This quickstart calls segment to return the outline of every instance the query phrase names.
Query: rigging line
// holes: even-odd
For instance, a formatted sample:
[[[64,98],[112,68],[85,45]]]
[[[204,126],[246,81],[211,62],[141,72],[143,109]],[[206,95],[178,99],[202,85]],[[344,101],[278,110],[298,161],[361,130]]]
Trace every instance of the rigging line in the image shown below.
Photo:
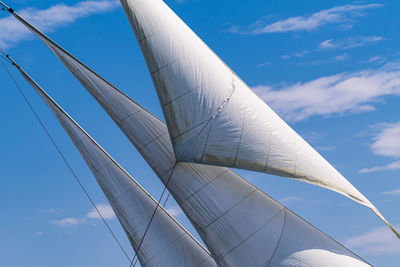
[[[90,202],[93,206],[107,228],[130,263],[131,260],[127,253],[118,239],[105,219],[102,215],[82,183],[71,166],[68,161],[51,135],[37,113],[22,90],[9,70],[0,57],[0,61],[6,71],[21,95],[44,131],[59,154],[69,170]],[[20,68],[15,62],[9,63],[13,65],[19,69]]]
[[[160,205],[160,203],[165,193],[169,183],[171,179],[178,162],[176,161],[174,164],[173,168],[171,169],[171,173],[170,173],[161,195],[159,199],[152,215],[146,228],[142,238],[140,242],[136,251],[136,255],[135,256],[132,260],[129,267],[134,266],[132,267],[136,267],[135,266],[138,260],[138,256],[140,248],[142,244],[149,229],[151,224]],[[169,194],[164,204],[165,205],[168,200],[170,194]]]

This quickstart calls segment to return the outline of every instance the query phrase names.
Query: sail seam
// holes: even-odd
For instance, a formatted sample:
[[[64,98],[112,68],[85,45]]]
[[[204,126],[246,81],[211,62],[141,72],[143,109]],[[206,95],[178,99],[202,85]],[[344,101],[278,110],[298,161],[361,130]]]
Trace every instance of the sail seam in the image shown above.
[[[210,135],[212,130],[213,122],[214,121],[211,121],[210,126],[208,130],[208,131],[205,143],[203,149],[200,161],[203,161],[204,156],[206,151],[209,140]]]
[[[177,136],[171,138],[175,139],[189,132],[205,123],[205,124],[203,127],[197,134],[194,138],[195,139],[201,135],[208,125],[222,110],[230,100],[233,95],[235,91],[236,86],[235,88],[234,80],[232,80],[232,89],[229,95],[225,98],[221,104],[217,109],[212,115],[210,118],[197,125],[186,131],[182,133]],[[189,147],[184,151],[183,150],[181,157],[183,157],[187,151]]]
[[[186,233],[184,231],[182,234],[175,239],[170,242],[164,247],[157,252],[155,254],[148,258],[149,259],[145,262],[143,263],[148,263],[155,258],[165,250],[167,249],[173,244],[179,240],[183,237],[184,237]]]
[[[268,220],[260,227],[243,240],[237,245],[235,246],[227,252],[222,256],[218,257],[218,262],[222,260],[224,258],[230,254],[236,249],[239,247],[253,236],[271,222],[283,212],[285,211],[284,207],[283,209],[276,213],[273,217]]]
[[[241,130],[240,138],[239,139],[238,146],[236,152],[234,161],[232,165],[232,167],[236,165],[237,159],[239,152],[240,147],[242,140],[243,133],[244,129],[244,118],[243,120]]]
[[[161,201],[167,189],[169,183],[173,175],[173,173],[178,163],[176,161],[172,169],[171,173],[168,178],[166,182],[162,193],[157,203],[153,213],[149,221],[145,231],[141,240],[138,246],[136,255],[140,250],[140,248],[145,238],[148,231],[160,205],[160,201]],[[131,262],[130,267],[133,263],[133,267],[135,266],[138,260],[138,256],[136,259],[137,260],[133,259]],[[135,263],[134,261],[135,260]]]
[[[164,136],[164,135],[168,133],[169,132],[165,132],[157,136],[145,144],[140,148],[138,148],[139,153],[141,151],[151,144],[156,141],[160,138]]]
[[[184,58],[186,57],[184,56],[181,57],[176,59],[170,62],[165,64],[157,69],[156,69],[152,71],[151,70],[151,74],[152,76],[158,72],[162,71],[161,70],[166,68],[180,61]]]
[[[270,260],[267,265],[267,267],[271,265],[272,263],[273,258],[274,258],[281,241],[285,228],[286,224],[287,212],[286,208],[284,211],[284,221],[282,227],[282,228],[279,239],[272,255],[271,256]]]
[[[257,189],[253,189],[241,199],[233,205],[233,206],[226,210],[221,214],[215,218],[206,226],[205,226],[204,230],[205,230],[217,221],[223,217],[236,207],[246,199],[259,190]]]
[[[197,86],[194,88],[186,92],[179,96],[178,96],[162,105],[162,107],[165,107],[171,104],[180,98],[181,98],[195,91],[201,87],[200,85],[198,86]]]
[[[267,171],[269,161],[271,148],[272,142],[272,133],[270,133],[269,136],[269,140],[267,150],[267,155],[264,167],[264,172],[266,172],[266,169]]]
[[[118,122],[117,123],[118,126],[123,126],[126,120],[127,120],[132,117],[138,113],[142,112],[142,110],[138,110],[138,111],[131,113],[124,118],[122,119]],[[110,106],[113,107],[112,103]]]
[[[185,203],[189,201],[189,200],[200,192],[206,187],[214,182],[224,175],[224,174],[228,172],[230,170],[225,170],[224,172],[217,176],[216,177],[205,184],[193,193],[182,202]]]

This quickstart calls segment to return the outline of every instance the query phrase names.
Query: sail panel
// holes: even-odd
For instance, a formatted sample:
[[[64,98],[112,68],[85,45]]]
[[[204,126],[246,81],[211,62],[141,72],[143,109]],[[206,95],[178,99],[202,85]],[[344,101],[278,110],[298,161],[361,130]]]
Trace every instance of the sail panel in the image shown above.
[[[273,260],[274,251],[278,244],[285,220],[285,214],[291,212],[232,171],[226,168],[181,162],[176,161],[171,140],[169,136],[167,126],[156,117],[140,106],[52,41],[46,37],[42,39],[97,100],[119,126],[153,169],[160,179],[166,186],[186,214],[209,249],[219,266],[257,266],[264,265]],[[348,255],[356,261],[368,266],[363,260],[338,244],[334,250],[340,255]],[[315,236],[316,240],[331,239],[314,228],[312,232],[306,234]],[[332,248],[326,246],[324,242],[316,242],[315,246],[324,251],[331,252]],[[293,241],[305,238],[300,231],[291,237]],[[300,253],[305,250],[299,245],[296,250]],[[298,224],[307,224],[302,219]],[[37,35],[37,30],[31,27]]]
[[[329,189],[344,195],[368,207],[392,229],[400,239],[400,234],[393,228],[373,205],[344,177],[287,124],[264,102],[228,67],[213,52],[162,0],[120,0],[122,6],[130,22],[145,58],[163,109],[177,161],[191,162],[250,170],[291,178]]]
[[[90,168],[98,183],[106,196],[116,215],[127,234],[133,248],[136,252],[157,204],[155,200],[127,173],[85,132],[22,70],[20,70],[23,75],[50,108],[71,138],[73,142]],[[148,231],[140,247],[138,257],[142,266],[179,266],[183,267],[192,266],[216,266],[215,262],[207,251],[184,230],[162,207],[158,207]]]

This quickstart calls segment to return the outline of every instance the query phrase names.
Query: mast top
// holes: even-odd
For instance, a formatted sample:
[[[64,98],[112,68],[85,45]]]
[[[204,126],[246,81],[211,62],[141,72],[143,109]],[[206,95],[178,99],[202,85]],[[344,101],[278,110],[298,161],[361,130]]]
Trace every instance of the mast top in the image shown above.
[[[12,14],[14,13],[14,10],[13,9],[9,7],[1,1],[0,0],[0,4],[3,6],[3,10],[7,10],[8,11]]]

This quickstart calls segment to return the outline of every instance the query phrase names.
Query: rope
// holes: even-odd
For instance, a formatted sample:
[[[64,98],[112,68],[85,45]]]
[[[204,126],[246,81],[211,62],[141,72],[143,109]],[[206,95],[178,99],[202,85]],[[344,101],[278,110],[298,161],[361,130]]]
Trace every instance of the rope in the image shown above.
[[[140,242],[136,251],[136,255],[135,256],[132,260],[129,267],[135,267],[136,264],[138,260],[138,257],[139,251],[147,233],[153,220],[158,209],[160,205],[160,203],[165,193],[169,183],[172,177],[172,175],[178,163],[179,162],[175,162],[175,163],[168,178],[166,183],[165,184],[163,191],[159,199],[151,217]],[[170,192],[166,199],[163,206],[166,204],[170,195]]]
[[[2,49],[0,49],[1,53],[5,55],[5,57],[0,54],[0,61],[6,71],[26,103],[43,130],[44,130],[47,136],[66,165],[69,170],[92,205],[109,231],[127,259],[131,262],[130,258],[120,242],[105,219],[102,215],[82,183],[64,155],[44,124],[26,96],[7,67],[4,63],[4,59],[8,59],[7,63],[8,62],[13,65],[19,69],[20,68],[15,62],[11,62],[10,58],[7,55]]]

